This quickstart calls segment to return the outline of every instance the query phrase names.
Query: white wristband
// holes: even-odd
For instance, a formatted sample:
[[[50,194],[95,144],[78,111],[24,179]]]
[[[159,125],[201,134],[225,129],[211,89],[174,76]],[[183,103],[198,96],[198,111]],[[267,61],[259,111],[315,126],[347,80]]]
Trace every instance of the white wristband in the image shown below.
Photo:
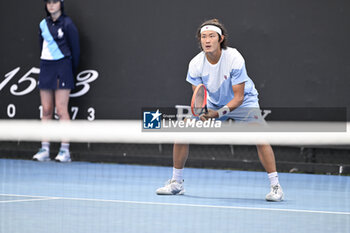
[[[220,118],[225,115],[229,113],[230,111],[229,107],[226,105],[225,106],[221,108],[217,111],[219,116],[217,117]]]

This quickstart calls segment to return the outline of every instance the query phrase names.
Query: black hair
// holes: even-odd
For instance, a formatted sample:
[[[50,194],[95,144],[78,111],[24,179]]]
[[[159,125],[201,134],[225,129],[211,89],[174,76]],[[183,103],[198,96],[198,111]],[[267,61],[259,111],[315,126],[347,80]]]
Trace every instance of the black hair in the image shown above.
[[[60,2],[61,6],[61,12],[63,16],[64,14],[64,0],[56,0]],[[48,10],[47,8],[47,4],[46,4],[48,1],[49,0],[44,0],[45,4],[45,10],[48,17],[49,16],[51,15]]]
[[[219,22],[219,20],[214,18],[206,21],[201,24],[197,31],[197,35],[196,36],[198,40],[200,48],[202,49],[201,44],[201,34],[200,32],[202,27],[208,25],[214,25],[218,27],[222,30],[222,34],[224,37],[223,41],[220,44],[221,49],[226,49],[227,47],[227,36],[228,38],[227,32],[225,28],[221,22]],[[221,41],[222,36],[218,34],[219,38],[219,41]]]

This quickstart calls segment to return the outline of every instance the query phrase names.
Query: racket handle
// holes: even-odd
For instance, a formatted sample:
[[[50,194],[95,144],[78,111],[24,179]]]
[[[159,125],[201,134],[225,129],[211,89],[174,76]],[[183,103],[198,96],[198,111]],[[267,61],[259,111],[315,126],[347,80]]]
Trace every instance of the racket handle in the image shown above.
[[[204,109],[205,111],[205,113],[208,113],[208,109],[206,104]]]

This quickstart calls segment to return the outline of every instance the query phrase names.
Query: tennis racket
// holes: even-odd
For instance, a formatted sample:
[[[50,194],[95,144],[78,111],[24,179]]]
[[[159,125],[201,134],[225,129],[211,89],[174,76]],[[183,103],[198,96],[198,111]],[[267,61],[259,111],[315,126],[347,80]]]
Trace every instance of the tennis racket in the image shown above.
[[[206,113],[208,112],[207,105],[207,91],[205,86],[203,85],[205,84],[201,84],[197,86],[194,91],[191,102],[191,110],[193,115],[197,117],[204,113]]]

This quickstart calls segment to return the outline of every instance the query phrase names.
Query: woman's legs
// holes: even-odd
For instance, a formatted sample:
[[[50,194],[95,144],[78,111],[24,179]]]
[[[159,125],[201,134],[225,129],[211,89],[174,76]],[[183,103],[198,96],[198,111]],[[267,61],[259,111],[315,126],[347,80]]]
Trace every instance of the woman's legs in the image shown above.
[[[55,104],[58,116],[60,121],[70,121],[70,118],[68,110],[69,97],[70,93],[70,89],[57,89],[55,92]],[[69,148],[69,144],[68,140],[62,140],[61,147],[59,153],[56,157],[55,160],[61,162],[71,162]]]
[[[58,117],[59,115],[59,120],[62,121],[69,121],[70,119],[70,118],[68,110],[69,97],[70,93],[70,89],[57,89],[55,92],[55,104],[57,112]]]
[[[52,90],[47,90],[41,89],[40,92],[40,96],[42,108],[42,121],[48,121],[52,119],[54,110],[54,94]],[[33,156],[33,160],[42,161],[46,161],[50,160],[50,144],[48,140],[43,138],[42,142],[42,146],[38,153],[37,153]]]

